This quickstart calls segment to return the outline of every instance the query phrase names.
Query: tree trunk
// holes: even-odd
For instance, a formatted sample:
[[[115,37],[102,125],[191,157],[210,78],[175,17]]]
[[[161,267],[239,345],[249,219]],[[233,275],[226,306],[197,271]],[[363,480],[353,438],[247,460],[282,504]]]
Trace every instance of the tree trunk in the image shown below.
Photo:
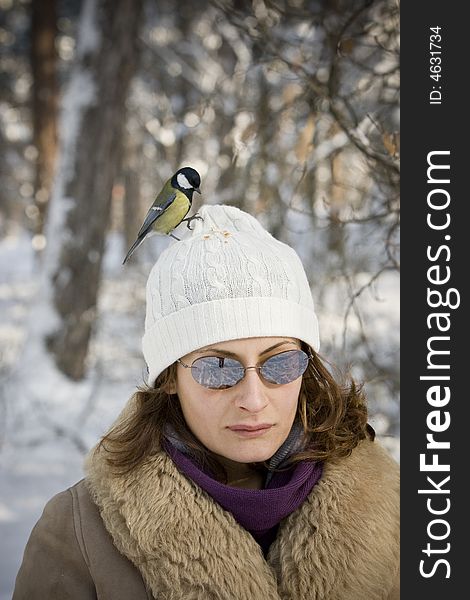
[[[142,0],[86,0],[83,4],[77,51],[77,64],[69,85],[62,124],[65,145],[62,149],[65,158],[55,199],[57,203],[51,225],[51,235],[60,235],[61,241],[56,251],[55,268],[51,273],[54,290],[53,302],[59,318],[58,328],[47,337],[47,343],[60,370],[75,381],[85,376],[88,348],[96,313],[97,297],[106,236],[110,215],[112,189],[118,167],[121,163],[122,141],[126,111],[125,104],[131,79],[135,71],[137,60],[137,36],[142,4]],[[67,110],[71,119],[67,120]]]
[[[139,230],[149,206],[144,206],[142,202],[140,188],[140,182],[138,174],[139,168],[139,150],[142,146],[141,136],[133,132],[132,136],[129,136],[125,145],[123,161],[124,179],[125,195],[124,193],[123,220],[122,227],[124,232],[125,246],[127,250],[135,240],[137,230]]]
[[[33,84],[32,89],[33,141],[38,153],[37,157],[34,190],[35,203],[38,210],[34,225],[36,233],[42,233],[52,187],[57,148],[58,89],[56,72],[57,54],[55,45],[57,29],[57,21],[56,0],[33,0],[32,5],[31,34],[31,64]]]

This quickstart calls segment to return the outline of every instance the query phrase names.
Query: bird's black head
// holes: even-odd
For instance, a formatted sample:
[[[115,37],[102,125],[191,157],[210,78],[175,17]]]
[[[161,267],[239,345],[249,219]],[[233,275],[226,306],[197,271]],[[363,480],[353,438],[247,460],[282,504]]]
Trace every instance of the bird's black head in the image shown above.
[[[185,167],[178,170],[173,176],[171,182],[172,186],[183,192],[189,199],[192,199],[193,192],[201,193],[200,190],[201,179],[199,173],[194,169],[190,167]]]

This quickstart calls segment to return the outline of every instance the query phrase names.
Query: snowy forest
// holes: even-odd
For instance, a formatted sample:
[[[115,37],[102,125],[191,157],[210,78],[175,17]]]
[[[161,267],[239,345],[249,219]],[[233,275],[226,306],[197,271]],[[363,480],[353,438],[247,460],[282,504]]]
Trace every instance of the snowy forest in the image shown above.
[[[372,426],[379,438],[399,461],[399,4],[394,0],[81,0],[0,0],[0,537],[1,541],[0,600],[9,599],[26,540],[47,499],[82,477],[82,458],[109,426],[146,374],[141,349],[145,312],[145,284],[152,265],[171,239],[163,235],[148,238],[125,266],[121,263],[159,189],[180,166],[192,166],[202,175],[201,196],[194,199],[191,216],[201,204],[232,204],[256,216],[273,235],[295,247],[306,268],[320,325],[321,356],[365,385]]]

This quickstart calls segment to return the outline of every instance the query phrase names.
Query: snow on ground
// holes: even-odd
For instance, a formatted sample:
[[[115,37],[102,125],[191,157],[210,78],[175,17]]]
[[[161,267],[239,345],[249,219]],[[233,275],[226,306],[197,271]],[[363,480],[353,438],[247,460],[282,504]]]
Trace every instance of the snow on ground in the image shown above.
[[[107,271],[112,276],[104,282],[100,303],[103,313],[99,334],[93,345],[94,374],[86,386],[78,386],[75,399],[72,385],[57,391],[56,398],[45,399],[37,390],[48,386],[46,381],[28,381],[29,398],[16,398],[10,382],[19,372],[20,377],[28,378],[28,365],[21,360],[25,325],[30,310],[34,315],[34,299],[38,284],[35,274],[36,269],[28,235],[5,238],[0,244],[0,354],[1,358],[0,387],[0,600],[10,600],[15,579],[26,543],[32,528],[41,514],[47,500],[83,477],[82,465],[84,456],[111,424],[137,386],[143,382],[144,367],[140,349],[141,330],[143,326],[144,293],[143,276],[130,269],[126,279],[116,267],[123,260],[107,258]],[[115,251],[121,256],[123,250],[119,244]],[[110,238],[111,251],[116,243]],[[17,360],[17,364],[12,375],[11,369]]]
[[[99,329],[90,354],[93,367],[91,378],[82,386],[64,386],[51,398],[43,398],[39,391],[46,382],[28,380],[28,397],[16,397],[11,385],[14,376],[27,377],[31,367],[22,360],[25,325],[31,312],[34,317],[34,301],[38,286],[36,265],[27,234],[19,234],[0,241],[0,355],[1,359],[0,386],[0,600],[10,600],[16,575],[29,534],[49,498],[82,478],[83,457],[110,425],[137,386],[142,383],[145,375],[140,343],[143,330],[145,303],[145,280],[151,263],[140,266],[128,265],[124,277],[121,262],[125,250],[119,237],[109,237],[105,261],[105,277],[100,298],[100,315]],[[377,413],[372,421],[379,435],[387,429],[388,415]],[[389,307],[381,303],[376,316],[378,326],[386,330]],[[398,460],[400,447],[397,438],[385,436],[381,439]],[[167,240],[156,240],[156,247],[161,249]],[[150,253],[145,249],[144,258]]]

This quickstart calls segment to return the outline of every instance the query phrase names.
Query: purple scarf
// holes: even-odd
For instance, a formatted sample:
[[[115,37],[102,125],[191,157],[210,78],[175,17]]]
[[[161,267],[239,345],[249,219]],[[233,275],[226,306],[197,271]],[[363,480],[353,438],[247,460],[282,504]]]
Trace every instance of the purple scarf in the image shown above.
[[[226,510],[232,513],[236,521],[250,533],[260,545],[266,555],[270,545],[275,538],[280,521],[296,510],[305,500],[321,477],[322,471],[322,463],[304,461],[296,464],[288,470],[274,473],[264,489],[259,490],[232,487],[218,482],[200,468],[193,459],[176,448],[170,441],[166,440],[164,447],[166,451],[180,471],[203,489]]]

